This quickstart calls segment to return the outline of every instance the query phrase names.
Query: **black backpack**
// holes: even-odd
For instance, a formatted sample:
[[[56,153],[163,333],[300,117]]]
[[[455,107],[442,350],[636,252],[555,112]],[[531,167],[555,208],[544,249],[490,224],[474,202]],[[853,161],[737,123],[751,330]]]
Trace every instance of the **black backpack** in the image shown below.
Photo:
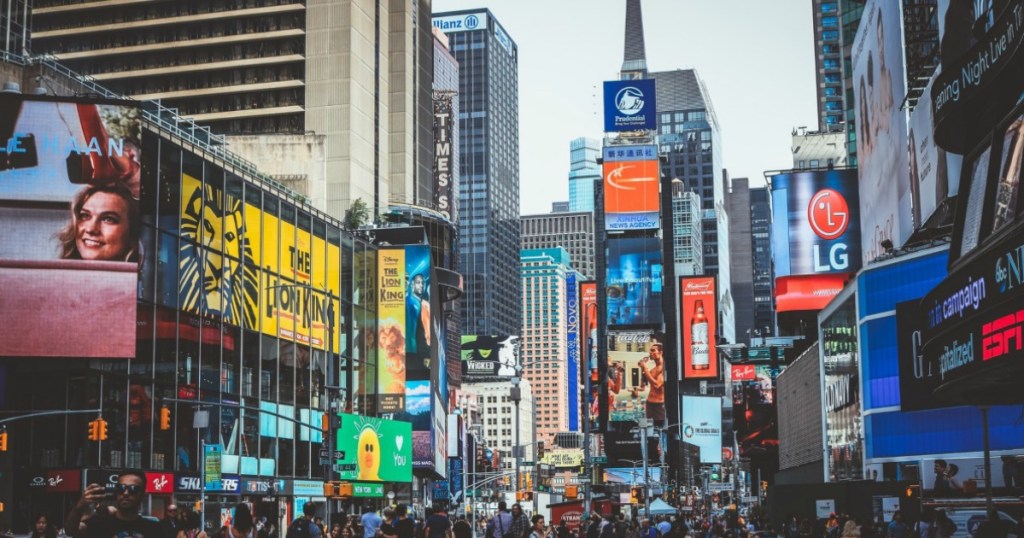
[[[294,520],[287,530],[286,534],[286,538],[311,538],[310,526],[312,522],[304,517]]]

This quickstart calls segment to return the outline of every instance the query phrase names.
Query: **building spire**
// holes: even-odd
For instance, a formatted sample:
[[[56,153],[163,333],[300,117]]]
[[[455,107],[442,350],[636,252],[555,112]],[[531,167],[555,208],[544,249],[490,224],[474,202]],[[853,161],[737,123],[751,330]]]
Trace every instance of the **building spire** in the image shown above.
[[[647,72],[643,25],[642,17],[641,0],[626,0],[625,34],[624,45],[624,59],[621,70],[622,79],[644,78]]]

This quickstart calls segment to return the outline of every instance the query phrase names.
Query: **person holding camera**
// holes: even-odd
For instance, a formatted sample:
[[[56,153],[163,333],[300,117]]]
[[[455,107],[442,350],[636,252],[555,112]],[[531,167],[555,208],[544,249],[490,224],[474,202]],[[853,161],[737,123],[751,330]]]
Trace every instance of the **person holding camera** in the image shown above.
[[[80,500],[69,513],[65,521],[66,532],[70,536],[80,538],[108,538],[112,536],[124,536],[132,538],[161,538],[162,530],[157,519],[141,515],[140,510],[146,495],[145,490],[145,477],[140,472],[126,471],[120,474],[112,492],[108,492],[106,487],[93,483],[86,487]]]

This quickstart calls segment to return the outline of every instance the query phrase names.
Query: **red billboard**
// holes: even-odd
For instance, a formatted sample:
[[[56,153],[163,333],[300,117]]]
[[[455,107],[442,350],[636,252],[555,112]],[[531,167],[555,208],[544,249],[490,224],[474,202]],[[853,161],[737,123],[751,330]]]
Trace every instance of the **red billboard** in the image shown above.
[[[590,409],[589,418],[592,424],[596,426],[599,414],[597,382],[598,378],[597,347],[597,325],[598,319],[597,296],[597,287],[594,281],[580,282],[580,301],[581,355],[580,359],[582,376],[590,375],[592,391],[588,398]],[[580,379],[585,381],[585,376]]]
[[[717,378],[719,367],[716,349],[716,326],[717,316],[716,297],[717,291],[714,277],[680,277],[681,324],[683,367],[683,376],[688,379]]]
[[[776,312],[784,312],[808,310],[822,310],[843,288],[852,275],[848,273],[803,275],[777,277],[775,290]]]
[[[732,365],[731,374],[732,381],[752,381],[756,379],[756,367],[752,364],[741,364],[737,365]]]

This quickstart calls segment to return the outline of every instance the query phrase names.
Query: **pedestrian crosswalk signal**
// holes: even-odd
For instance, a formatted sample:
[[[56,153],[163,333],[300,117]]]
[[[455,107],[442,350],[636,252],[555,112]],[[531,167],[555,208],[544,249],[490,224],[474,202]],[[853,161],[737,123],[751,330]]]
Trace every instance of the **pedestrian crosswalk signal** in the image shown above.
[[[171,426],[171,411],[167,406],[163,406],[160,411],[160,430],[165,431],[170,430]]]

